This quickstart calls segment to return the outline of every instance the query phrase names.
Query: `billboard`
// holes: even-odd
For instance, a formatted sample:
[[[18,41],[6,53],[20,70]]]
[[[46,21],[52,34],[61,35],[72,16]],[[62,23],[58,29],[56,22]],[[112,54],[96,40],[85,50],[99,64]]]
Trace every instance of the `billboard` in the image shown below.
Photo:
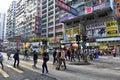
[[[62,9],[68,12],[74,14],[72,15],[78,16],[78,11],[72,7],[64,3],[63,1],[57,0],[57,6]]]
[[[75,16],[70,14],[70,15],[65,16],[61,18],[60,17],[60,21],[63,21],[71,19],[75,17]]]
[[[118,24],[116,20],[110,20],[106,21],[106,36],[109,37],[114,36],[118,36]]]

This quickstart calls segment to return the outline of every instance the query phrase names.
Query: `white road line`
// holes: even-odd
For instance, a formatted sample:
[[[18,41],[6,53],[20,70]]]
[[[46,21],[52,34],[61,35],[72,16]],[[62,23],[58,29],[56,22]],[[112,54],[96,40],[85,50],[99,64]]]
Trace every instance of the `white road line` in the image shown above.
[[[9,76],[4,70],[0,69],[0,74],[4,75],[3,76],[3,77],[8,78]]]
[[[10,68],[19,73],[23,73],[23,71],[19,69],[12,67],[14,66],[8,65],[6,63],[6,66]]]

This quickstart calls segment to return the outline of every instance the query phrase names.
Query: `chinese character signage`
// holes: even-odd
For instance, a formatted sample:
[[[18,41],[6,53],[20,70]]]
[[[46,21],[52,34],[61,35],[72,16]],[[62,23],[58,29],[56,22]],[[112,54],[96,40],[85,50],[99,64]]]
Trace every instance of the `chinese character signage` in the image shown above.
[[[106,21],[106,36],[109,37],[114,36],[118,36],[118,24],[116,20],[110,20]]]
[[[62,9],[70,13],[71,13],[76,16],[78,15],[78,11],[70,6],[64,3],[63,1],[57,0],[57,6]]]

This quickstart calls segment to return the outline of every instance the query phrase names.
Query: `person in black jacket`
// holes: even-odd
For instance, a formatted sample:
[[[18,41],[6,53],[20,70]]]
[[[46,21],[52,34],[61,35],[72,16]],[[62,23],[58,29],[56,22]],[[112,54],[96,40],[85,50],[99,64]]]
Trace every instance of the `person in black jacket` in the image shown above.
[[[46,69],[46,73],[48,73],[48,70],[47,63],[49,59],[49,55],[47,51],[44,50],[43,55],[43,60],[42,69],[42,73],[44,73],[44,67]]]
[[[13,57],[14,59],[14,67],[16,67],[16,60],[17,62],[17,67],[19,67],[19,50],[17,50]]]
[[[56,53],[57,55],[56,48],[53,53],[53,64],[55,64],[57,60],[56,57]]]
[[[34,63],[33,67],[38,68],[36,67],[38,56],[38,55],[36,51],[32,52],[34,53],[33,58]]]

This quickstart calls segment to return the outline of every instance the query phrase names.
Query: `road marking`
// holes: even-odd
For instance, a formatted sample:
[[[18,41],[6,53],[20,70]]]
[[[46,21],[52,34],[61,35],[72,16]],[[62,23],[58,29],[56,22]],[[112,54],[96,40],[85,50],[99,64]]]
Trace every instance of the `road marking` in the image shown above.
[[[1,69],[0,68],[0,73],[4,76],[2,77],[8,78],[9,76],[6,72]]]
[[[106,68],[103,68],[105,69],[101,69],[104,70],[110,70]]]
[[[6,65],[8,67],[19,73],[23,73],[23,71],[19,69],[12,67],[14,66]]]
[[[29,67],[24,65],[21,65],[22,67],[35,72],[40,73],[42,73],[38,70],[36,70],[31,67],[33,66]]]

